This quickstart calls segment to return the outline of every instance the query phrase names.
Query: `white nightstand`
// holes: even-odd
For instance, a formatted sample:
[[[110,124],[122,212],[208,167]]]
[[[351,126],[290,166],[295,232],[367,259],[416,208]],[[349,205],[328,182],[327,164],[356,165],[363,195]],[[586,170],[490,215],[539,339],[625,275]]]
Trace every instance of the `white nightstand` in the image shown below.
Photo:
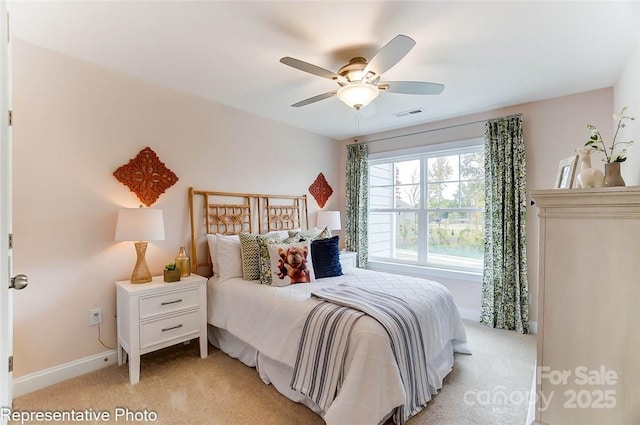
[[[357,265],[357,252],[349,251],[342,250],[341,252],[340,250],[340,262],[342,267],[356,267]]]
[[[128,281],[116,282],[117,298],[118,365],[122,365],[128,353],[130,383],[135,385],[139,380],[141,355],[196,338],[200,339],[200,356],[205,359],[208,353],[206,309],[206,278],[192,273],[178,282],[168,283],[164,282],[163,276],[154,277],[151,283],[139,284],[132,284]]]

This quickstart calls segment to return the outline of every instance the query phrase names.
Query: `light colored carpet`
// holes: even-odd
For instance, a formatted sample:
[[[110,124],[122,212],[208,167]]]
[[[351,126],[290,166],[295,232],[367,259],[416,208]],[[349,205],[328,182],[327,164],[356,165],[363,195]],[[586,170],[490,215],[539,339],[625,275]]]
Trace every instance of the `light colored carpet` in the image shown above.
[[[290,401],[276,391],[273,386],[262,383],[256,371],[210,346],[208,359],[199,359],[197,343],[168,348],[142,357],[140,383],[134,386],[129,384],[127,366],[111,366],[17,398],[14,402],[13,411],[85,411],[91,408],[94,412],[107,411],[111,417],[111,421],[79,422],[73,423],[135,423],[135,415],[142,419],[146,408],[148,417],[150,411],[157,413],[155,424],[264,425],[308,425],[323,424],[322,419],[305,407]],[[523,425],[526,417],[535,361],[535,336],[491,329],[473,322],[465,322],[473,355],[456,354],[455,369],[447,376],[443,389],[429,403],[425,409],[409,421],[407,425],[488,425]],[[129,422],[126,416],[114,417],[116,413],[128,415]]]

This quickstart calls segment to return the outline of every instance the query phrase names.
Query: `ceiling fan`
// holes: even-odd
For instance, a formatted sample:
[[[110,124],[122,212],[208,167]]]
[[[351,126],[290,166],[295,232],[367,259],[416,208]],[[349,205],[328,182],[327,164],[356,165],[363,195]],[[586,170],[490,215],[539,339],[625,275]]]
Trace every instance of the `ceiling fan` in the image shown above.
[[[433,95],[440,94],[444,88],[443,84],[427,82],[411,81],[380,81],[381,76],[399,62],[417,43],[406,35],[397,35],[377,52],[369,62],[363,57],[352,58],[349,63],[342,67],[335,73],[315,65],[290,57],[284,57],[280,59],[281,63],[305,72],[336,81],[341,87],[337,90],[314,96],[291,105],[293,107],[299,107],[307,105],[335,96],[349,106],[357,110],[363,108],[376,98],[381,90],[393,93],[423,95]]]

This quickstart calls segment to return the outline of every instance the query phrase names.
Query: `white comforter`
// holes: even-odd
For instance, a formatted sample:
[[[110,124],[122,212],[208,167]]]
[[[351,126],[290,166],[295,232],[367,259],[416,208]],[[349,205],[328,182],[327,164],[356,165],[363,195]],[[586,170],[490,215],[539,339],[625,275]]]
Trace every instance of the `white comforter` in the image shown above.
[[[388,293],[407,301],[418,314],[422,327],[428,366],[429,382],[434,385],[433,394],[442,386],[442,380],[452,367],[451,346],[455,348],[466,342],[465,329],[450,292],[441,284],[427,280],[345,267],[344,276],[320,279],[308,284],[298,284],[285,287],[274,287],[234,278],[223,281],[213,279],[209,280],[208,319],[210,324],[227,331],[250,345],[263,355],[293,368],[302,331],[308,313],[319,301],[310,298],[310,293],[317,288],[346,283]],[[322,416],[328,425],[348,424],[376,425],[388,415],[393,408],[404,403],[404,391],[386,332],[382,326],[366,315],[357,322],[352,332],[347,356],[344,381],[336,400]],[[466,352],[466,346],[457,350]]]

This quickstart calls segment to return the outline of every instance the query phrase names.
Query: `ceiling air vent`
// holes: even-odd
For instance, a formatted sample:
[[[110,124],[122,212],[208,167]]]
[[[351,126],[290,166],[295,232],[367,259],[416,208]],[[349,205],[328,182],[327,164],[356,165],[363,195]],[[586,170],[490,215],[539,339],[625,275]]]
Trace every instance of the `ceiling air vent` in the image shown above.
[[[393,114],[396,118],[399,118],[413,115],[420,114],[424,112],[423,109],[419,108],[411,110],[400,112]]]

